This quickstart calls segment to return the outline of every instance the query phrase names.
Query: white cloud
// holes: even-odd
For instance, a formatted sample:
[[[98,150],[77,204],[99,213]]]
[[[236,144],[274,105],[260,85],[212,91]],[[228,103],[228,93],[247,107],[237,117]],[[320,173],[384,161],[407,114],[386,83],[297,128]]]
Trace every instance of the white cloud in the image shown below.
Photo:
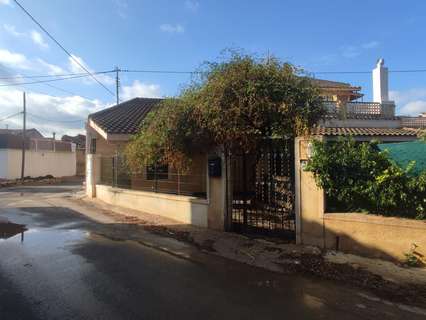
[[[21,37],[26,35],[25,33],[17,31],[15,26],[7,24],[3,24],[3,27],[6,32],[15,37]]]
[[[152,84],[142,83],[136,79],[130,86],[123,86],[122,89],[121,96],[122,100],[128,100],[137,97],[155,98],[160,97],[160,86],[155,84]]]
[[[368,41],[370,42],[363,43],[359,45],[355,45],[343,46],[340,48],[341,54],[343,57],[348,58],[355,58],[362,54],[365,51],[377,48],[379,45],[380,47],[380,42],[376,41]]]
[[[31,64],[29,60],[27,59],[25,55],[19,53],[15,53],[10,51],[6,49],[0,49],[0,64],[2,64],[6,66],[7,67],[21,69],[31,69]]]
[[[40,58],[36,59],[36,60],[44,70],[46,70],[49,75],[58,75],[63,74],[65,73],[64,69],[59,66],[52,64],[49,63]]]
[[[0,0],[0,5],[10,5],[10,0]]]
[[[194,12],[198,10],[199,6],[200,5],[198,1],[194,0],[186,0],[185,3],[185,7],[189,10]]]
[[[377,47],[381,44],[377,41],[371,41],[366,43],[365,43],[360,46],[364,49],[372,49]]]
[[[40,33],[34,30],[33,29],[30,33],[30,36],[33,42],[40,47],[46,49],[44,48],[48,48],[48,44],[46,43],[44,39]]]
[[[404,115],[414,116],[418,116],[419,114],[424,113],[426,112],[426,100],[416,100],[418,101],[413,101],[406,104],[402,107],[399,110],[399,114]]]
[[[125,18],[127,17],[127,12],[128,4],[126,0],[114,0],[113,2],[115,5],[117,9],[116,11],[119,16],[124,19]]]
[[[68,58],[68,64],[69,70],[73,73],[82,73],[87,72],[82,68],[81,68],[79,64],[83,66],[92,73],[94,72],[84,61],[82,58],[76,55],[72,54],[72,55],[74,59],[70,58]],[[106,74],[96,74],[95,77],[101,82],[106,85],[111,85],[115,84],[115,80],[111,77]],[[94,80],[90,77],[86,77],[83,81],[88,84],[90,84],[94,83]],[[79,61],[78,62],[77,64],[75,60]]]
[[[16,27],[14,25],[4,24],[3,23],[3,28],[6,32],[15,37],[28,37],[35,44],[41,48],[44,49],[48,48],[48,45],[41,34],[35,30],[31,30],[30,32],[23,32],[17,31]]]
[[[28,127],[34,127],[38,129],[45,135],[51,135],[52,132],[56,132],[58,136],[65,134],[75,134],[84,132],[84,121],[89,113],[95,112],[105,107],[103,103],[98,100],[89,100],[79,96],[75,96],[57,97],[28,91],[27,95]],[[6,88],[8,89],[0,89],[0,97],[1,113],[0,117],[6,116],[21,111],[22,97],[22,92],[19,90]],[[7,124],[11,128],[20,128],[22,119],[19,117],[15,117],[1,123],[2,128]],[[80,120],[82,121],[70,122],[74,120]],[[47,119],[52,121],[42,120]],[[37,116],[44,118],[37,118]]]
[[[426,88],[414,88],[409,90],[401,91],[390,91],[390,99],[395,101],[397,108],[398,114],[405,115],[413,116],[417,116],[421,113],[426,111]]]
[[[185,30],[183,26],[179,24],[174,25],[168,24],[163,24],[160,26],[160,30],[164,32],[171,33],[180,33],[180,34],[185,32]]]

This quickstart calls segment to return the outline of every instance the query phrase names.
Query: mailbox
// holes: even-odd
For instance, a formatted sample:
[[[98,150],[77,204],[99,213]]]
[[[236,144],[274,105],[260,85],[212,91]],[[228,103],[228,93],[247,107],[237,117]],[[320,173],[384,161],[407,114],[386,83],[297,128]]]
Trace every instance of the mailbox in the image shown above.
[[[221,177],[221,158],[219,157],[216,157],[208,159],[208,173],[210,177]]]

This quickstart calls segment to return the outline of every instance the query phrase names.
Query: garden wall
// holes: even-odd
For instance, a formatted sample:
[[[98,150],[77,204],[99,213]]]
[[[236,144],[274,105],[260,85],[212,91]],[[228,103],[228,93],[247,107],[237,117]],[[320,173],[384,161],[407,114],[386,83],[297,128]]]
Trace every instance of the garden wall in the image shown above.
[[[404,254],[410,251],[412,244],[418,245],[416,251],[426,259],[426,221],[408,219],[356,213],[325,213],[325,199],[323,190],[317,187],[312,173],[303,170],[307,159],[306,150],[308,139],[297,137],[295,146],[296,200],[296,240],[298,244],[314,245],[326,249],[336,249],[344,252],[385,259],[402,261],[406,258]]]
[[[356,213],[325,213],[324,217],[325,247],[329,249],[336,249],[345,252],[354,253],[367,256],[388,259],[406,260],[404,253],[409,252],[413,244],[417,245],[416,252],[426,258],[426,221],[400,218],[379,216]]]

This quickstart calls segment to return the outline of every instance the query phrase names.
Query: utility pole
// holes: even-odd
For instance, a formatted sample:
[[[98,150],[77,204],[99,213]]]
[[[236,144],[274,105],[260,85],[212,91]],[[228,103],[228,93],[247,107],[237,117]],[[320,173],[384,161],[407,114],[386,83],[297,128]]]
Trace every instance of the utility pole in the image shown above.
[[[119,71],[121,71],[118,67],[117,65],[115,69],[116,73],[116,104],[118,105],[120,103],[119,94],[120,79],[119,78]]]
[[[22,182],[24,180],[25,172],[25,159],[26,139],[26,94],[27,93],[23,92],[23,121],[22,140],[22,154],[21,173],[21,178]]]

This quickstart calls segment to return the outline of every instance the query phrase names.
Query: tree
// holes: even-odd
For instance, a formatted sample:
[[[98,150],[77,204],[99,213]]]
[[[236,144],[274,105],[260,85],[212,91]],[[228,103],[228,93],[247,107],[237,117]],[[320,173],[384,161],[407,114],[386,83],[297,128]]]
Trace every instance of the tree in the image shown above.
[[[201,68],[200,77],[183,90],[179,96],[174,99],[169,99],[143,121],[140,131],[129,145],[126,152],[132,166],[145,165],[157,161],[169,163],[178,168],[185,167],[194,152],[203,152],[214,146],[221,146],[227,152],[237,149],[248,152],[257,148],[263,140],[277,137],[290,138],[303,133],[319,121],[325,112],[318,90],[308,78],[300,76],[301,71],[288,63],[284,63],[275,58],[259,59],[251,56],[233,52],[221,62],[207,63]]]

